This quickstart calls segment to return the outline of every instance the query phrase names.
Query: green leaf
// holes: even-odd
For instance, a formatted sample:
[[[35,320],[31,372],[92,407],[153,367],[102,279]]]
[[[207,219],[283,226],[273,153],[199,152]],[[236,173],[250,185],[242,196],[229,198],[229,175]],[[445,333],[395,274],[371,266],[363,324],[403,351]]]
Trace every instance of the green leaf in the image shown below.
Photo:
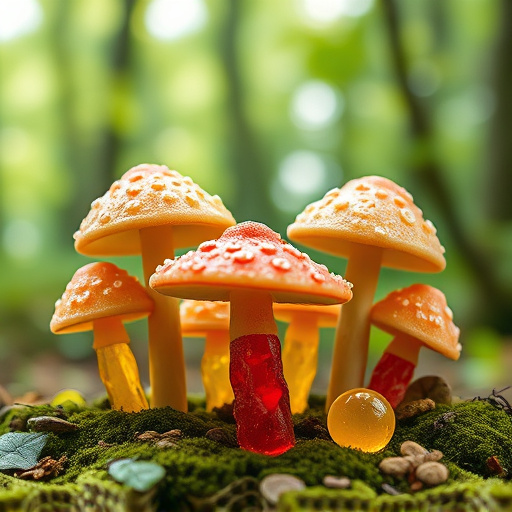
[[[28,469],[34,466],[37,462],[40,454],[46,442],[48,435],[41,433],[21,433],[11,432],[0,436],[0,470],[13,469]]]
[[[136,461],[133,459],[128,458],[118,460],[109,465],[109,473],[115,480],[128,486],[140,492],[144,492],[149,490],[165,476],[165,469],[161,466],[155,463],[144,461]]]

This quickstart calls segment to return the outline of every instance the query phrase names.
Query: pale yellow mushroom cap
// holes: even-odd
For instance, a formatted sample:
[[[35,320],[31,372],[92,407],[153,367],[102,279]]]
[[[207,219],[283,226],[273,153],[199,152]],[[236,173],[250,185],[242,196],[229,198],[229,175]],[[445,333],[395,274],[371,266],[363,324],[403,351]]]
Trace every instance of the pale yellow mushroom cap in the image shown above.
[[[317,327],[336,327],[341,310],[341,304],[325,305],[309,305],[297,304],[275,303],[273,305],[274,317],[278,320],[289,323],[298,315],[304,318],[313,317],[316,321]]]
[[[96,262],[85,265],[76,271],[61,298],[55,303],[55,311],[50,324],[51,331],[56,334],[61,334],[93,330],[93,321],[111,317],[117,317],[124,321],[132,321],[148,316],[152,311],[154,306],[144,287],[140,284],[136,277],[131,276],[124,270],[111,263],[105,262]]]
[[[189,336],[205,336],[206,332],[217,330],[229,330],[230,316],[230,307],[229,302],[184,300],[180,305],[180,321],[183,334]]]
[[[234,225],[235,221],[218,196],[212,196],[203,190],[189,178],[162,165],[142,164],[127,171],[119,180],[114,182],[106,193],[92,203],[90,211],[82,222],[78,231],[74,234],[75,248],[79,253],[91,256],[130,255],[140,254],[141,250],[138,229],[163,225],[173,225],[173,244],[175,248],[196,246],[203,241],[218,236],[228,227]]]
[[[440,245],[434,225],[428,220],[423,219],[422,211],[414,204],[412,196],[403,188],[388,179],[377,176],[370,176],[348,181],[342,188],[330,190],[321,200],[308,205],[305,209],[288,228],[288,235],[291,240],[322,251],[349,258],[352,244],[359,244],[375,246],[383,249],[382,266],[420,272],[439,272],[445,268],[444,248]]]
[[[390,334],[396,335],[403,333],[418,340],[425,345],[451,359],[459,359],[461,347],[458,341],[460,332],[459,328],[453,323],[453,314],[447,303],[445,295],[439,289],[423,284],[416,284],[406,288],[392,292],[382,300],[374,305],[370,314],[371,323]]]

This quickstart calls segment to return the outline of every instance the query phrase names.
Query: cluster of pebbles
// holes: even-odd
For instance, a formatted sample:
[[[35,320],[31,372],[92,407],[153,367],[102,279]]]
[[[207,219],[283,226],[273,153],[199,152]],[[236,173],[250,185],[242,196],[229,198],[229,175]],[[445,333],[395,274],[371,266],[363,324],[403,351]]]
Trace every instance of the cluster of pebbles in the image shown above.
[[[433,487],[446,482],[449,476],[449,470],[445,465],[439,462],[443,456],[442,452],[435,450],[430,452],[417,443],[412,441],[405,441],[401,446],[400,450],[402,455],[401,457],[390,457],[383,459],[379,465],[379,469],[385,474],[391,476],[399,478],[407,477],[410,485],[410,490],[414,492],[420,490],[424,487]]]

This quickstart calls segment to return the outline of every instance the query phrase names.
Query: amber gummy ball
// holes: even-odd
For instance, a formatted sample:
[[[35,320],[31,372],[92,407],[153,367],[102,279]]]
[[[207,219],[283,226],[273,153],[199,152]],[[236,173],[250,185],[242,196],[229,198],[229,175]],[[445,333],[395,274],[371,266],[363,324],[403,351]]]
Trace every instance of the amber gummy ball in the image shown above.
[[[328,430],[333,440],[342,447],[348,447],[370,453],[378,452],[384,448],[390,441],[395,429],[395,414],[389,402],[380,394],[372,390],[363,388],[357,388],[348,391],[339,396],[330,407],[327,419]]]

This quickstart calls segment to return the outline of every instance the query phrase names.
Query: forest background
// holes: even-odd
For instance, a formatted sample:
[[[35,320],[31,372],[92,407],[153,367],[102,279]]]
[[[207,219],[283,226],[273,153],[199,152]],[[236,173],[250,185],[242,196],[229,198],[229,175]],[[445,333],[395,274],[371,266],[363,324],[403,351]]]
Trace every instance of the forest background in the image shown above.
[[[77,388],[89,397],[101,393],[91,333],[55,336],[48,330],[55,303],[76,269],[92,260],[74,252],[72,235],[96,198],[130,167],[145,162],[165,164],[190,177],[210,194],[219,194],[236,219],[262,221],[285,236],[286,228],[306,205],[353,178],[371,174],[385,175],[410,191],[427,218],[435,223],[441,243],[446,247],[447,268],[442,274],[418,274],[382,269],[376,300],[393,290],[420,281],[442,289],[461,329],[462,357],[455,363],[423,349],[416,375],[444,374],[457,394],[469,396],[509,385],[512,366],[512,199],[512,2],[505,0],[263,0],[0,0],[0,381],[15,397],[33,389],[48,396],[65,387]],[[199,363],[203,348],[202,340],[185,340],[189,391],[201,393]],[[148,383],[145,322],[127,325],[144,384]],[[313,391],[324,394],[329,373],[333,330],[322,330],[319,370]],[[375,329],[372,333],[369,368],[370,372],[391,337]],[[307,249],[312,258],[343,275],[345,260]],[[131,257],[110,260],[142,278],[140,259]]]

